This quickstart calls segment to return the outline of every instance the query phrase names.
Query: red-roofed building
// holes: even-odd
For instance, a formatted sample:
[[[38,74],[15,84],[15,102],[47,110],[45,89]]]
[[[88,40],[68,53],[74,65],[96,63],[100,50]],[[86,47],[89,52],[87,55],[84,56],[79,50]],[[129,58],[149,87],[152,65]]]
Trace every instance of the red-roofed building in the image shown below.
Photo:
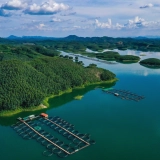
[[[44,113],[41,113],[40,116],[46,118],[48,118],[48,114]]]

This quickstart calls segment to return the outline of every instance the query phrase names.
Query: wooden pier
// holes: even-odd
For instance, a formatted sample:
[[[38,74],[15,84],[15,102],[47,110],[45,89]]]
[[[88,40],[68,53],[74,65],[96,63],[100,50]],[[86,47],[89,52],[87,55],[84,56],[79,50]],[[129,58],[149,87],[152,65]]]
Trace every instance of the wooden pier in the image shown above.
[[[115,95],[115,96],[120,98],[123,99],[128,100],[132,100],[137,102],[145,98],[146,97],[142,96],[136,94],[129,91],[124,90],[112,89],[109,90],[105,89],[107,90],[103,89],[104,92],[110,94]]]
[[[29,125],[28,123],[21,119],[18,119],[27,126],[37,134],[41,137],[45,139],[47,141],[55,146],[66,153],[70,155],[72,153],[70,153],[64,149],[53,142],[41,134]]]
[[[75,137],[88,145],[91,145],[89,143],[85,141],[81,138],[76,135],[63,127],[56,123],[51,120],[48,119],[48,118],[44,118],[47,120],[52,123],[61,128],[67,132]]]
[[[37,142],[41,142],[41,144],[46,146],[48,151],[44,151],[43,154],[45,154],[48,152],[50,152],[51,153],[46,156],[52,156],[50,155],[54,154],[55,150],[59,150],[56,154],[61,157],[59,154],[65,155],[62,157],[65,157],[69,155],[71,155],[91,145],[91,144],[95,144],[95,142],[94,140],[90,140],[90,136],[87,134],[82,134],[77,131],[76,133],[72,131],[69,130],[69,128],[65,128],[65,126],[59,123],[51,117],[50,118],[46,117],[40,116],[42,115],[34,116],[32,115],[33,118],[31,119],[26,118],[28,117],[20,118],[22,117],[16,118],[20,121],[19,122],[12,126],[20,136],[21,136],[25,139],[31,139],[36,137]],[[39,126],[37,126],[38,124],[41,125],[40,122],[36,123],[33,121],[39,121],[39,120],[46,124],[48,126],[50,123],[50,126],[54,126],[64,132],[67,136],[66,138],[66,136],[62,134],[64,137],[73,142],[69,144],[64,144],[64,142],[60,141],[52,135],[51,134],[46,132]],[[74,127],[75,126],[63,120],[63,122],[67,124],[70,126]],[[39,127],[40,129],[41,130],[37,130],[36,127]],[[53,147],[49,148],[48,148],[48,145]],[[58,119],[61,119],[62,122],[62,119],[60,118],[58,116]],[[63,143],[58,143],[58,142],[62,142]],[[57,133],[61,134],[60,132]],[[30,117],[32,116],[27,116]],[[69,138],[72,137],[71,139]],[[67,149],[66,147],[67,145]]]

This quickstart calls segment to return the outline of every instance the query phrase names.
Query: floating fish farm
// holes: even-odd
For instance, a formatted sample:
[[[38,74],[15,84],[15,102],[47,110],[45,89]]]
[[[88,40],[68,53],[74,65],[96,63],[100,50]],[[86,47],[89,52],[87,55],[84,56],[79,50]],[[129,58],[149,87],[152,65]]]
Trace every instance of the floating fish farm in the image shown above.
[[[48,115],[44,113],[41,114],[37,116],[33,115],[31,115],[23,118],[19,117],[17,123],[11,126],[17,133],[20,136],[24,139],[34,139],[46,148],[43,153],[43,155],[47,156],[51,156],[54,154],[62,158],[64,158],[77,152],[93,144],[95,144],[95,141],[90,139],[90,134],[83,134],[76,130],[74,125],[68,122],[57,116],[53,117],[48,117]],[[64,139],[67,139],[64,141],[60,140],[60,139],[55,137],[57,134]],[[47,128],[45,127],[49,127],[49,129],[54,132],[48,132],[43,128]]]
[[[129,91],[116,89],[111,88],[107,88],[102,90],[105,91],[103,92],[110,94],[111,94],[119,98],[126,100],[130,100],[138,102],[139,101],[145,98],[146,97],[142,96],[136,94]]]

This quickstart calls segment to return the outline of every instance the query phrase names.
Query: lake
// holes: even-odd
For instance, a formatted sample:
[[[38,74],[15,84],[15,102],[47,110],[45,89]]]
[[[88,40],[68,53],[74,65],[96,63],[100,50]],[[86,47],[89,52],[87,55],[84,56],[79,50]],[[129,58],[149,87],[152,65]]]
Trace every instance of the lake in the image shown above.
[[[116,74],[119,81],[115,84],[104,86],[107,87],[112,87],[117,89],[128,90],[139,95],[144,95],[146,98],[138,102],[123,100],[111,95],[105,93],[99,88],[95,88],[95,86],[90,86],[84,89],[75,90],[71,93],[63,95],[50,100],[49,102],[51,106],[46,112],[51,116],[58,116],[66,120],[75,125],[75,129],[83,133],[87,133],[91,134],[91,138],[96,141],[96,144],[88,147],[66,158],[69,160],[96,160],[100,159],[105,160],[159,160],[160,158],[160,104],[160,69],[151,69],[143,67],[139,63],[127,64],[107,64],[95,62],[98,67],[108,69]],[[2,160],[49,160],[54,159],[58,160],[59,158],[55,155],[48,157],[43,156],[42,153],[46,148],[34,140],[24,140],[9,126],[16,122],[16,118],[20,116],[23,117],[34,113],[30,112],[26,113],[22,113],[9,118],[0,118],[0,136],[1,148],[0,152]],[[148,52],[147,51],[146,56],[141,56],[142,58],[155,57],[160,58],[160,53]],[[139,55],[143,52],[135,51],[121,51],[121,54],[132,54]],[[87,65],[94,62],[93,61],[81,58],[78,59],[81,60]],[[81,100],[74,100],[75,95],[85,95]],[[37,114],[41,112],[37,110]]]

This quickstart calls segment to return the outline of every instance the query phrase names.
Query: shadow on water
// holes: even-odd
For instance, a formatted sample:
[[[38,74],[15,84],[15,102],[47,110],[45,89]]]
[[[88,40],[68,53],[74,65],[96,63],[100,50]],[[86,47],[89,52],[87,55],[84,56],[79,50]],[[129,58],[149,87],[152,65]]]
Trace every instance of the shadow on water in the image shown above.
[[[140,63],[141,66],[151,69],[160,69],[160,66],[158,65],[148,65],[142,64]]]
[[[57,107],[59,107],[65,104],[74,100],[76,100],[73,98],[79,95],[84,95],[88,92],[94,89],[99,88],[108,88],[113,87],[116,83],[115,81],[114,83],[106,84],[91,85],[84,88],[76,89],[75,89],[70,93],[66,93],[60,96],[55,97],[50,99],[49,100],[50,107],[45,109],[34,111],[30,111],[22,112],[12,116],[6,117],[0,117],[0,125],[5,126],[9,126],[16,123],[17,121],[16,119],[19,117],[25,117],[29,115],[33,114],[37,115],[43,112],[45,112],[49,110],[53,109]]]
[[[119,60],[115,61],[122,64],[129,64],[138,63],[138,61],[117,61]]]
[[[104,88],[102,87],[107,88],[109,88],[115,85],[117,83],[113,83],[111,84],[107,84],[91,85],[84,88],[79,89],[75,89],[71,92],[73,93],[68,93],[64,94],[61,96],[53,98],[49,100],[49,104],[51,104],[51,108],[53,108],[61,106],[73,100],[76,100],[73,98],[79,95],[84,95],[88,92],[94,89],[99,88]]]

